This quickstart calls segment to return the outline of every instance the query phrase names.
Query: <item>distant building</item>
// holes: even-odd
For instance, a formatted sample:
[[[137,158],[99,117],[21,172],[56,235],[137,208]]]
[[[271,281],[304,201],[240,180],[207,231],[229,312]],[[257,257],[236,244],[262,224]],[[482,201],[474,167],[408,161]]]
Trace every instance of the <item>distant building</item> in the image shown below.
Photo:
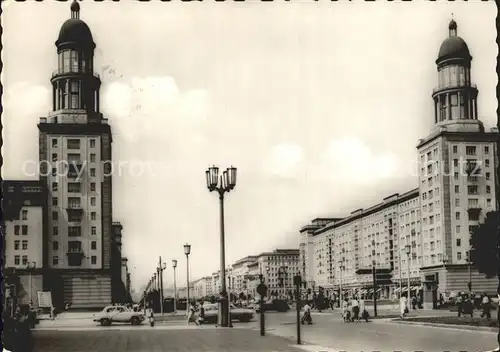
[[[199,299],[209,296],[213,296],[212,287],[212,276],[206,276],[196,280],[191,284],[193,284],[194,298]]]
[[[434,104],[434,124],[428,136],[418,141],[419,181],[418,188],[402,194],[394,194],[384,199],[381,203],[368,208],[355,210],[347,217],[320,223],[316,220],[300,230],[301,271],[309,288],[323,287],[338,290],[340,286],[352,292],[373,294],[371,278],[366,274],[374,264],[376,269],[389,271],[392,278],[378,289],[383,297],[392,297],[407,289],[408,277],[410,281],[410,290],[415,293],[425,284],[429,288],[445,296],[452,292],[468,291],[469,267],[468,259],[470,231],[482,221],[487,213],[496,209],[495,197],[496,187],[495,164],[498,158],[496,147],[499,132],[496,128],[486,131],[478,116],[477,101],[478,89],[472,82],[470,69],[472,57],[464,40],[457,36],[457,23],[452,20],[449,25],[449,37],[442,42],[436,62],[438,75],[438,87],[431,92]],[[483,275],[471,269],[472,290],[496,293],[497,279],[486,280]]]
[[[47,190],[45,184],[39,181],[24,181],[4,180],[2,183],[3,205],[4,233],[5,263],[5,271],[7,275],[17,274],[19,278],[19,286],[15,288],[20,304],[28,304],[31,299],[37,306],[37,292],[44,290],[43,273],[43,269],[46,265],[46,252],[52,250],[47,245],[46,211],[47,207]],[[29,277],[30,271],[32,275],[31,288]]]

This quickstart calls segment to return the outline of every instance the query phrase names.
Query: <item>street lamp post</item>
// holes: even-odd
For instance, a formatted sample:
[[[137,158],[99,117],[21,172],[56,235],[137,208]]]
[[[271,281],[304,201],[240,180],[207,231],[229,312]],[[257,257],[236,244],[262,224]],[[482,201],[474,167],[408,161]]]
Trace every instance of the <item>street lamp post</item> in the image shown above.
[[[29,271],[29,297],[30,299],[29,304],[31,305],[33,304],[32,295],[32,273],[33,271],[36,267],[36,262],[34,261],[32,262],[28,262],[27,264],[27,268]]]
[[[343,293],[342,286],[343,276],[344,262],[343,260],[339,260],[338,262],[340,273],[339,292],[339,307],[341,308],[342,314],[343,312]]]
[[[231,272],[229,266],[227,270],[229,274],[228,277],[228,295],[229,299],[228,310],[228,327],[233,327],[232,323],[231,310],[231,304],[232,300],[231,297],[231,293],[234,292],[234,286],[233,288],[234,281],[234,277],[231,276]],[[232,278],[232,282],[231,280]]]
[[[405,247],[405,252],[407,256],[408,263],[407,268],[407,276],[408,274],[407,280],[407,284],[408,290],[407,299],[409,300],[411,295],[410,282],[410,261],[411,247],[408,243]]]
[[[177,298],[176,281],[176,274],[177,260],[173,259],[175,260],[172,260],[172,265],[174,272],[174,281],[173,279],[174,285],[174,306],[173,304],[174,313],[178,312],[177,311],[177,307],[176,304]]]
[[[164,314],[163,305],[164,301],[163,282],[163,272],[166,268],[166,263],[162,263],[161,257],[160,255],[159,260],[158,266],[160,281],[160,311],[162,316]]]
[[[472,275],[471,270],[472,262],[470,256],[470,249],[467,253],[467,259],[468,271],[468,275],[469,279],[468,284],[469,298],[472,292]]]
[[[190,294],[190,289],[189,284],[190,286],[189,279],[189,256],[191,249],[191,245],[190,245],[186,243],[184,246],[184,252],[186,256],[186,270],[187,278],[186,276],[187,284],[187,299],[186,308],[187,314],[189,314]]]
[[[219,325],[223,327],[228,327],[229,324],[228,319],[229,304],[226,290],[225,273],[225,244],[224,221],[224,194],[234,189],[236,182],[237,169],[234,167],[230,167],[219,176],[219,167],[213,166],[205,171],[207,186],[210,192],[215,191],[219,194],[220,206],[220,263],[221,293],[221,297],[219,305]]]

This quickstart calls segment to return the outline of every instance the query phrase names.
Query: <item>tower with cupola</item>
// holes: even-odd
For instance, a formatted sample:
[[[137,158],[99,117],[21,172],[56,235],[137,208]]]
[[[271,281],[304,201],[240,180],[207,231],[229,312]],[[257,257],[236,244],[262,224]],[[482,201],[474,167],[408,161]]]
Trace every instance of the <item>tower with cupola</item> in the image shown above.
[[[452,19],[448,27],[448,36],[440,46],[437,61],[437,87],[431,92],[434,105],[434,122],[428,136],[420,140],[417,147],[419,158],[419,181],[422,224],[422,241],[418,255],[422,268],[438,267],[444,272],[439,280],[439,292],[467,290],[463,279],[456,275],[466,275],[469,249],[470,231],[482,221],[487,213],[496,209],[495,200],[495,166],[497,151],[495,142],[498,137],[498,131],[495,127],[487,131],[479,118],[478,99],[478,90],[472,79],[472,58],[467,43],[458,34],[458,26],[456,21]]]
[[[70,8],[70,18],[63,23],[55,43],[57,50],[57,68],[51,75],[53,108],[47,117],[41,118],[39,124],[39,143],[40,177],[47,185],[49,196],[48,214],[49,232],[44,252],[44,267],[48,269],[45,286],[52,291],[54,303],[71,302],[74,308],[102,307],[111,302],[111,257],[112,235],[111,153],[112,137],[110,126],[100,111],[99,93],[101,82],[99,75],[94,70],[94,51],[96,47],[89,27],[80,17],[80,5],[74,0]]]

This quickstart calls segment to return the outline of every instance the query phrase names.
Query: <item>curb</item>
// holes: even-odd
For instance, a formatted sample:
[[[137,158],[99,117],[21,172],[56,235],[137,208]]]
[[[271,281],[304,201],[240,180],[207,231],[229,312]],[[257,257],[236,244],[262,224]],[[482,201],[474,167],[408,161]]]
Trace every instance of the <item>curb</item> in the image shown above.
[[[339,352],[338,350],[328,347],[321,346],[314,344],[314,343],[302,340],[300,345],[296,344],[296,341],[297,337],[295,336],[283,336],[276,332],[276,329],[272,329],[268,330],[266,328],[266,332],[269,332],[270,335],[283,338],[292,342],[293,340],[294,344],[291,346],[297,349],[300,349],[307,352]]]
[[[444,328],[458,330],[478,331],[489,332],[498,332],[498,328],[490,327],[482,327],[467,325],[448,324],[436,323],[417,322],[413,321],[406,321],[390,320],[387,322],[394,324],[398,324],[415,325],[433,327]]]

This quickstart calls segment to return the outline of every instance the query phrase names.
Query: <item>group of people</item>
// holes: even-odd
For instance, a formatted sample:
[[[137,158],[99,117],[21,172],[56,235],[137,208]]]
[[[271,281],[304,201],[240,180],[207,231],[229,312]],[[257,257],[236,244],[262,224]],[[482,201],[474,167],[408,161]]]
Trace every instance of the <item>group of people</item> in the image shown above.
[[[197,306],[195,302],[191,302],[189,306],[187,324],[194,323],[198,326],[204,323],[205,314],[204,303],[202,300]]]
[[[364,300],[361,297],[354,296],[350,298],[345,298],[342,302],[341,310],[342,318],[344,322],[358,322],[362,319],[368,322],[369,314],[366,309]],[[301,323],[304,324],[306,323],[310,325],[313,323],[312,318],[311,312],[314,307],[314,301],[307,300],[303,308],[304,313],[301,319]]]
[[[458,315],[459,317],[463,315],[469,315],[473,316],[474,309],[477,308],[481,310],[481,318],[491,319],[491,311],[493,308],[493,303],[490,297],[484,292],[479,298],[472,292],[467,294],[462,291],[457,297]]]

